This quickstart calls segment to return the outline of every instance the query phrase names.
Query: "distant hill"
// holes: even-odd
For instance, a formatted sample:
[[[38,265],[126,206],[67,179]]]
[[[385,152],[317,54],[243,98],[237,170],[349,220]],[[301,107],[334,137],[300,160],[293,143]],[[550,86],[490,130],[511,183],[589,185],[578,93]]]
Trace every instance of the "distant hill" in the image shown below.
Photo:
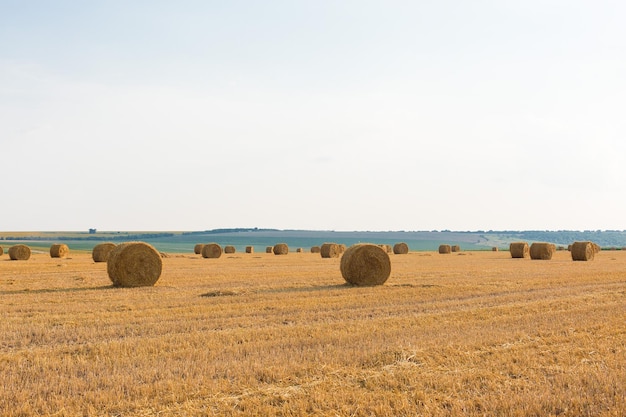
[[[423,251],[436,250],[440,244],[460,245],[463,250],[487,250],[493,247],[508,249],[509,244],[515,241],[538,242],[547,242],[562,246],[566,246],[575,241],[592,241],[604,248],[626,248],[626,231],[613,230],[595,231],[539,231],[453,231],[449,230],[433,231],[348,231],[290,230],[247,228],[222,228],[202,231],[169,232],[165,231],[143,232],[100,231],[96,233],[82,232],[0,232],[0,244],[10,245],[22,242],[43,248],[53,242],[64,242],[73,248],[89,250],[98,242],[107,241],[119,242],[137,240],[149,242],[162,251],[179,252],[192,251],[195,244],[215,242],[221,245],[234,245],[240,250],[251,244],[259,249],[278,243],[286,243],[291,247],[309,248],[327,242],[334,242],[349,245],[364,242],[393,245],[398,242],[406,242],[412,251]]]
[[[510,242],[514,241],[543,242],[547,242],[566,246],[576,241],[592,241],[604,248],[619,248],[626,247],[626,231],[613,230],[579,231],[560,230],[558,231],[548,231],[533,230],[529,231],[502,231],[472,232],[480,234],[485,237],[488,242]]]
[[[233,228],[229,229],[218,229],[183,233],[199,237],[205,235],[226,236],[230,235],[237,236],[288,238],[326,239],[328,241],[371,241],[375,242],[386,241],[413,241],[415,249],[435,248],[440,243],[468,244],[467,249],[490,248],[494,246],[501,247],[507,247],[513,241],[542,242],[547,242],[566,246],[576,241],[592,241],[605,248],[619,248],[626,247],[626,231],[615,230],[575,231],[568,230],[550,231],[535,230],[523,231],[508,230],[504,231],[456,231],[446,230],[436,231],[333,231],[262,229],[254,228]]]

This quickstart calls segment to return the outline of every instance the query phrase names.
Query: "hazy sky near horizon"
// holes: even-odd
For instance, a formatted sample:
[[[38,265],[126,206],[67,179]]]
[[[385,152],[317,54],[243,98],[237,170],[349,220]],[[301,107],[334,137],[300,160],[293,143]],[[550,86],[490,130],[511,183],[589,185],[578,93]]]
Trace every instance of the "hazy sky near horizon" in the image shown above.
[[[0,0],[0,173],[3,179],[0,201],[0,230],[201,230],[226,227],[341,230],[626,229],[626,2],[602,0],[354,1],[160,1],[32,1]]]

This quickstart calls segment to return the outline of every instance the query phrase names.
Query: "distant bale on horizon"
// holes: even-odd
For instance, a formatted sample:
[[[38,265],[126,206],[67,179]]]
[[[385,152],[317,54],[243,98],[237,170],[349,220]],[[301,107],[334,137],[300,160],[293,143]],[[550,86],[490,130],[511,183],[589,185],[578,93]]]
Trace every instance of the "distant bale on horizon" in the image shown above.
[[[379,244],[378,246],[380,247],[388,253],[393,253],[393,247],[391,245],[387,244]]]
[[[311,253],[321,253],[321,247],[319,246],[312,246],[310,250]]]
[[[272,252],[276,255],[286,255],[289,253],[289,249],[287,244],[283,243],[276,243],[272,249]]]
[[[268,253],[272,254],[273,252],[273,246],[267,246],[266,249],[266,253]]]
[[[22,244],[18,244],[10,247],[8,253],[11,260],[28,260],[31,255],[31,249],[27,246]]]
[[[594,259],[596,252],[593,242],[587,241],[578,241],[571,244],[571,250],[570,248],[571,256],[573,261],[590,261]]]
[[[254,253],[254,247],[252,246],[246,246],[245,251],[246,253],[250,254]]]
[[[450,254],[451,252],[451,246],[447,244],[443,244],[439,246],[438,251],[441,254]]]
[[[52,258],[66,258],[69,253],[69,249],[68,245],[64,244],[52,244],[49,251],[51,259]]]
[[[535,242],[531,244],[529,252],[531,260],[551,260],[553,255],[556,250],[556,245],[550,243],[540,242]]]
[[[592,242],[592,244],[594,248],[594,250],[596,254],[600,252],[601,250],[601,246],[594,242]]]
[[[92,251],[92,258],[94,262],[107,262],[109,256],[112,250],[115,250],[116,244],[109,242],[104,242],[106,243],[101,243],[95,246]]]
[[[300,247],[296,249],[297,254],[298,253],[302,253],[304,252],[303,248]]]
[[[458,245],[452,245],[451,248],[451,252],[460,252],[461,250],[460,246]]]
[[[162,271],[162,261],[160,253],[152,246],[144,242],[129,242],[118,245],[110,252],[107,263],[107,273],[114,286],[119,287],[130,287],[153,286],[158,280]]]
[[[219,244],[215,243],[208,243],[203,246],[201,254],[203,258],[219,258],[222,254],[223,251],[221,246]]]
[[[2,246],[0,246],[0,255],[1,257],[4,253],[4,248],[3,250]]]
[[[340,247],[337,243],[327,242],[321,245],[320,249],[320,253],[322,258],[336,258],[340,256],[342,252]]]
[[[229,254],[231,254],[236,253],[236,249],[235,247],[231,245],[228,245],[224,247],[224,253]]]
[[[408,254],[409,252],[409,248],[407,243],[403,242],[398,242],[400,243],[396,243],[393,247],[393,253],[396,254]]]
[[[499,250],[499,248],[494,246],[493,248],[492,246],[492,251],[494,252],[498,252]]]
[[[391,270],[391,264],[389,254],[383,249],[377,245],[373,244],[364,243],[362,244],[356,244],[350,247],[344,252],[340,262],[340,270],[345,281],[353,285],[364,286],[383,285],[389,277]]]
[[[529,247],[528,243],[524,242],[512,242],[509,246],[509,250],[512,258],[525,258],[529,256]]]
[[[200,254],[202,253],[202,249],[204,246],[204,244],[196,244],[194,247],[194,253],[196,254]]]

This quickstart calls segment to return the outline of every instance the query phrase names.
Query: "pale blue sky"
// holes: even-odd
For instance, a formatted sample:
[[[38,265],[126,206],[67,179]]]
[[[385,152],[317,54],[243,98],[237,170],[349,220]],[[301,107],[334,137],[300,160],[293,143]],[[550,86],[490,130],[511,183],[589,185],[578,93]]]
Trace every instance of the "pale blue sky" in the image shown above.
[[[200,230],[225,227],[257,227],[346,230],[626,229],[626,3],[619,1],[273,1],[0,1],[0,172],[3,178],[0,202],[0,230]]]

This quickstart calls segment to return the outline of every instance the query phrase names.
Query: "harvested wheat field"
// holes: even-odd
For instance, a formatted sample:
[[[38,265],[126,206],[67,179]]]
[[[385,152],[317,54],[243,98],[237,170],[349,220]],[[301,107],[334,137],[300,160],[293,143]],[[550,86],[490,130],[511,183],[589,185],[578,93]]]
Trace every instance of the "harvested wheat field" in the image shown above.
[[[111,285],[105,263],[94,263],[90,253],[73,251],[70,258],[57,259],[37,252],[23,263],[0,258],[0,386],[0,416],[64,415],[145,416],[272,416],[626,416],[626,251],[601,252],[590,262],[572,262],[569,252],[555,252],[551,261],[514,260],[507,251],[464,252],[443,257],[434,252],[410,252],[403,256],[391,255],[391,275],[383,286],[353,287],[346,284],[340,272],[340,258],[323,259],[317,254],[235,254],[209,260],[193,254],[164,257],[161,276],[155,287],[117,288]]]

